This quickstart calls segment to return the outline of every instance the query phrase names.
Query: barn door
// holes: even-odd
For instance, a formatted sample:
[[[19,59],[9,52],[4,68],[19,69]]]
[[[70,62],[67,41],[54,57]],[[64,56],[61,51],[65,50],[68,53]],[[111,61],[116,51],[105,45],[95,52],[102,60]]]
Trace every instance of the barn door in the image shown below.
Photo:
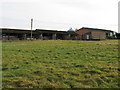
[[[86,38],[87,40],[90,39],[90,35],[86,35]]]

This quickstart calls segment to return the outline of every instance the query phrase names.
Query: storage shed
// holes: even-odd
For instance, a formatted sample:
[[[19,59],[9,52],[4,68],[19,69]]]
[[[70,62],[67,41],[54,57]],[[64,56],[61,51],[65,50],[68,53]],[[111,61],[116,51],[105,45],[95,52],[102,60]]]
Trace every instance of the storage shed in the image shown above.
[[[101,40],[110,38],[114,38],[114,32],[110,30],[101,29],[93,28],[82,27],[82,28],[75,31],[75,32],[80,35],[76,36],[77,39],[80,40]]]

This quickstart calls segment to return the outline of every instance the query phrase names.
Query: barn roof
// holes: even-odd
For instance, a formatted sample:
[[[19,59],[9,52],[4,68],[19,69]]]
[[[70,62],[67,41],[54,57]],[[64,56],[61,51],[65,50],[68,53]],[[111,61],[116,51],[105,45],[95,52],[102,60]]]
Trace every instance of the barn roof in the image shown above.
[[[99,30],[99,31],[109,31],[109,32],[115,32],[111,30],[106,30],[106,29],[98,29],[98,28],[88,28],[88,27],[82,27],[81,29]],[[80,30],[80,29],[79,30]]]
[[[31,31],[31,30],[22,29],[17,29],[5,28],[0,28],[1,31],[2,29],[2,33],[22,33],[20,34],[25,33],[31,33]],[[34,30],[32,30],[34,32],[36,31]]]
[[[8,28],[0,28],[0,30],[11,30],[22,31],[29,31],[31,30],[25,29],[20,29]]]
[[[66,31],[54,30],[49,30],[41,29],[37,29],[35,30],[41,33],[50,33],[63,34],[77,34],[73,31]]]

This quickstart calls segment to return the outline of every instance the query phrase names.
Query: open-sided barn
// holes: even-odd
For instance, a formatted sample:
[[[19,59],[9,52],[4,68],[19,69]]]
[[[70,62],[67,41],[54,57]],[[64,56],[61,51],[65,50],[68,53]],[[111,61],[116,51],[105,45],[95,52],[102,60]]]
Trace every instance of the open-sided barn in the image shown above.
[[[32,37],[33,39],[44,40],[73,40],[77,34],[73,31],[63,31],[51,30],[37,29],[36,30],[32,30]],[[31,30],[16,29],[1,28],[3,29],[1,29],[2,31],[2,40],[26,40],[31,38]]]
[[[39,36],[36,38],[41,39],[46,39],[44,40],[48,39],[51,40],[49,39],[58,40],[70,40],[74,39],[74,38],[77,34],[75,32],[69,31],[70,32],[66,31],[62,31],[52,30],[50,30],[36,29],[36,32],[40,35],[36,35]]]
[[[18,29],[13,29],[5,28],[0,29],[2,30],[2,40],[24,40],[28,38],[30,38],[31,33],[30,30]],[[34,36],[35,32],[35,31],[32,32]]]

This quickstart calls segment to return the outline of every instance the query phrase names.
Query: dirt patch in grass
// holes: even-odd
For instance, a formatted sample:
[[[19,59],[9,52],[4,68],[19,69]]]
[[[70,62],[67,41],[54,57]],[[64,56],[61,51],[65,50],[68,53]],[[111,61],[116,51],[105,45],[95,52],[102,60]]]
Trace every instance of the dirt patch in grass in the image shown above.
[[[101,43],[97,43],[95,44],[102,45],[107,45],[105,44],[110,45],[115,45],[119,43],[117,42],[99,42]]]
[[[13,44],[8,44],[10,45],[3,45],[6,46],[18,46],[27,45],[25,44],[15,44],[17,45]]]

